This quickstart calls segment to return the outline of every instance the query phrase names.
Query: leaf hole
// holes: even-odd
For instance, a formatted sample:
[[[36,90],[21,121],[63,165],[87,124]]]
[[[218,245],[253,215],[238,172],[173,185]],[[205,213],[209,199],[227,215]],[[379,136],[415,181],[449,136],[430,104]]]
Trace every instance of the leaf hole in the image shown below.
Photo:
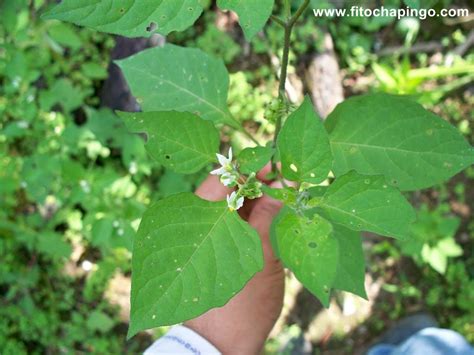
[[[149,32],[154,32],[157,28],[158,27],[156,23],[154,22],[150,22],[150,24],[146,27],[146,31]]]
[[[165,159],[167,159],[167,160],[171,159],[171,156],[167,154],[166,156],[165,154]]]

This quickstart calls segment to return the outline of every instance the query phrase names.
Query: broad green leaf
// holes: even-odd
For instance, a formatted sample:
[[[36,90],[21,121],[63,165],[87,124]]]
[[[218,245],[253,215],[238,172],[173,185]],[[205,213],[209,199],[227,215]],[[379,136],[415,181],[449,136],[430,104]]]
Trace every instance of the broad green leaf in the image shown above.
[[[241,172],[245,174],[249,174],[253,172],[258,172],[269,162],[273,155],[274,151],[271,147],[256,147],[252,148],[247,148],[241,151],[238,157],[239,168]]]
[[[263,268],[263,255],[259,237],[255,231],[239,217],[237,213],[229,211],[226,202],[211,202],[203,200],[189,192],[171,196],[158,202],[145,213],[135,239],[132,266],[131,322],[128,336],[132,336],[140,330],[179,323],[197,316],[214,307],[222,306],[241,289],[252,276]]]
[[[200,15],[203,10],[199,0],[80,0],[63,0],[58,4],[42,15],[44,19],[57,19],[101,31],[131,37],[144,37],[156,33],[166,35],[171,32],[184,30],[192,25]]]
[[[333,288],[353,293],[363,298],[367,299],[367,295],[365,289],[365,261],[360,233],[351,230],[338,225],[334,225],[334,236],[339,240],[339,262],[336,277],[333,283]]]
[[[229,80],[227,71],[221,60],[213,58],[198,49],[184,48],[168,44],[161,48],[154,48],[143,51],[136,55],[117,62],[124,74],[143,111],[164,111],[171,110],[192,112],[205,119],[218,123],[224,123],[232,126],[236,124],[227,107],[227,99]]]
[[[426,188],[442,182],[474,163],[474,150],[456,129],[445,121],[409,99],[385,94],[375,94],[352,98],[337,106],[325,122],[329,133],[334,159],[333,169],[337,177],[353,169],[362,174],[376,175],[380,174],[385,176],[390,184],[407,191]]]
[[[297,215],[293,213],[289,213],[284,215],[275,228],[279,256],[285,266],[292,270],[296,276],[310,292],[317,296],[327,308],[329,304],[330,291],[336,276],[339,258],[339,247],[338,240],[332,234],[333,228],[329,222],[318,215],[314,215],[312,219]]]
[[[239,17],[239,23],[243,30],[247,40],[251,40],[265,25],[271,15],[274,4],[274,0],[260,0],[256,1],[240,0],[218,0],[217,4],[222,9],[235,11]]]
[[[135,132],[146,132],[148,137],[146,148],[150,155],[167,168],[179,173],[188,174],[195,173],[211,162],[215,161],[215,155],[219,148],[219,144],[220,140],[218,131],[211,122],[205,121],[193,114],[186,112],[167,111],[163,112],[130,113],[122,112],[118,113],[120,117],[124,120],[128,128]]]
[[[339,224],[356,231],[368,231],[396,238],[403,238],[409,236],[409,227],[416,217],[415,211],[402,194],[395,188],[386,184],[384,176],[365,176],[352,171],[339,177],[330,185],[325,194],[319,201],[320,212],[333,223]]]
[[[293,181],[317,183],[324,181],[327,177],[332,165],[332,156],[328,136],[320,119],[315,112],[310,99],[306,97],[302,105],[288,117],[278,136],[277,145],[280,155],[282,166],[282,173],[285,178]]]

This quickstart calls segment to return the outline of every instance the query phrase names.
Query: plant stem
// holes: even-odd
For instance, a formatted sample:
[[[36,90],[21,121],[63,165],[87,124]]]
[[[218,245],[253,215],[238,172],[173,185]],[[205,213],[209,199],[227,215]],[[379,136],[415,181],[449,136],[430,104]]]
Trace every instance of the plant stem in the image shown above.
[[[283,0],[283,9],[284,15],[286,18],[286,20],[289,20],[291,17],[291,0]]]
[[[296,22],[306,9],[308,6],[310,2],[310,0],[305,0],[303,4],[299,7],[296,13],[290,18],[289,22],[289,26],[292,27],[293,27]]]
[[[278,97],[280,101],[284,101],[286,94],[286,85],[287,75],[289,60],[289,55],[291,43],[291,36],[293,28],[295,24],[309,4],[311,0],[305,0],[292,17],[291,10],[288,10],[288,20],[280,25],[284,25],[284,42],[283,53],[282,57]],[[282,116],[278,115],[275,130],[273,142],[273,146],[275,149],[278,136],[282,126]],[[276,162],[274,158],[272,161],[272,172],[275,173],[277,172]],[[279,21],[283,22],[282,20],[271,17],[274,21],[280,24]],[[285,1],[285,8],[286,8],[290,1]]]

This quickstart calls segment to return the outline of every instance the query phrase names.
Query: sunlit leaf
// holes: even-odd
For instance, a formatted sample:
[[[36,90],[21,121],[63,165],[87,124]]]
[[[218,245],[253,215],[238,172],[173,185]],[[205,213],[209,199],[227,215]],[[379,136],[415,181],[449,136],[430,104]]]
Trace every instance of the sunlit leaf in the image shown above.
[[[203,11],[199,0],[73,0],[62,0],[61,2],[42,15],[44,19],[56,19],[73,23],[100,31],[131,37],[149,36],[153,33],[167,34],[174,31],[182,31],[193,24]]]
[[[131,321],[129,332],[130,337],[143,329],[175,324],[195,317],[214,307],[222,306],[243,287],[250,278],[263,267],[263,257],[260,239],[255,231],[239,217],[237,213],[229,210],[225,202],[208,202],[190,193],[184,193],[169,197],[158,202],[146,212],[134,241],[132,268]]]

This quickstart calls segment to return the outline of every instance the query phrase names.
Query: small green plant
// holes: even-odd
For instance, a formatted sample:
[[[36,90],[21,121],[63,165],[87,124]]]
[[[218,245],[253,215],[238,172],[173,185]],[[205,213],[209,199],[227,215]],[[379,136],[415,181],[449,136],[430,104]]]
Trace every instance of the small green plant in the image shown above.
[[[283,1],[282,18],[272,15],[275,0],[249,1],[217,0],[218,7],[236,12],[245,35],[250,40],[270,19],[284,30],[279,92],[277,106],[271,116],[275,123],[274,138],[268,142],[260,142],[235,119],[227,106],[229,78],[223,62],[196,49],[179,47],[171,44],[141,52],[118,63],[144,113],[118,113],[131,131],[146,133],[148,153],[168,169],[181,174],[193,174],[215,162],[220,141],[218,128],[226,126],[244,134],[253,146],[244,149],[235,159],[230,149],[226,155],[217,155],[219,166],[212,173],[220,176],[222,184],[235,188],[225,202],[208,202],[190,193],[171,195],[153,204],[144,214],[134,242],[132,264],[132,284],[130,337],[144,329],[178,323],[226,303],[264,266],[259,236],[236,212],[246,201],[267,194],[284,202],[285,206],[274,221],[272,228],[272,244],[277,255],[305,286],[328,307],[332,289],[346,290],[364,297],[364,261],[360,232],[368,231],[399,239],[407,238],[416,213],[401,192],[426,188],[445,180],[474,163],[474,151],[454,127],[409,99],[383,94],[354,97],[339,105],[323,125],[308,97],[292,114],[285,95],[285,88],[292,30],[309,4],[309,0],[302,1],[293,13],[289,0]],[[132,37],[183,30],[192,25],[204,9],[198,0],[77,1],[64,0],[43,15],[103,31]],[[270,177],[282,181],[283,189],[264,187],[255,176],[268,162],[273,167]],[[289,187],[284,180],[293,182]]]
[[[423,205],[417,213],[417,221],[412,225],[410,237],[403,241],[398,242],[403,254],[413,257],[415,261],[422,264],[425,263],[431,266],[433,269],[442,274],[446,272],[448,262],[448,258],[453,258],[462,255],[462,249],[456,242],[454,238],[455,234],[459,227],[460,219],[456,217],[447,217],[445,216],[449,209],[449,205],[443,204],[431,212],[426,205]]]

